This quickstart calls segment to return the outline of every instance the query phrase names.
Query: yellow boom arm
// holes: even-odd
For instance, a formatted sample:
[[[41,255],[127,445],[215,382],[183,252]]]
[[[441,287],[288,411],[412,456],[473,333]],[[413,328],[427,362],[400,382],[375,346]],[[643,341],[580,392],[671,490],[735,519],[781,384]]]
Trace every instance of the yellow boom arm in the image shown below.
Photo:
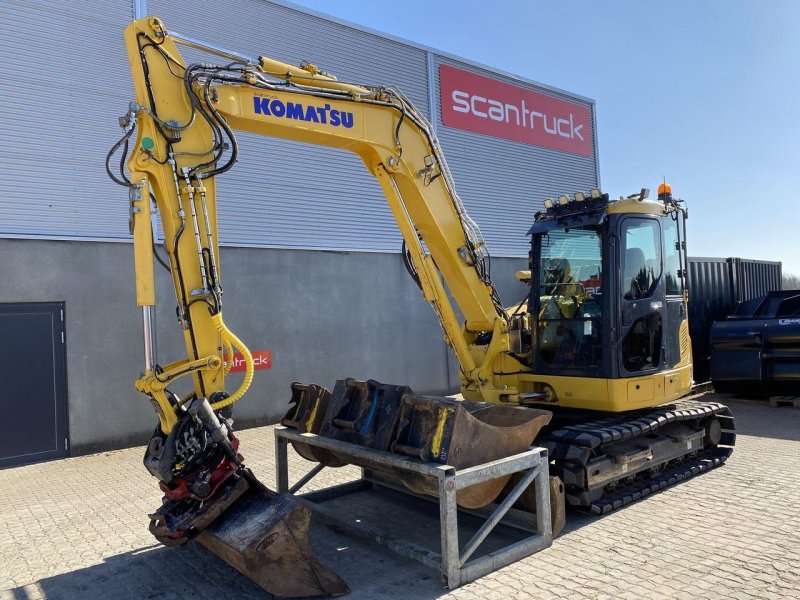
[[[213,395],[224,390],[223,351],[235,346],[244,354],[248,367],[243,388],[252,377],[252,364],[245,346],[223,325],[221,309],[221,273],[218,258],[215,176],[227,170],[237,158],[233,129],[356,152],[380,185],[398,225],[424,297],[432,305],[461,368],[464,394],[492,401],[513,398],[518,390],[493,388],[492,365],[498,354],[508,351],[508,320],[484,266],[486,253],[480,233],[459,200],[440,147],[429,123],[398,90],[342,83],[311,65],[296,67],[265,58],[250,59],[222,51],[217,53],[237,60],[226,67],[184,64],[175,42],[198,44],[169,32],[156,17],[132,22],[124,32],[137,97],[128,118],[138,121],[138,136],[129,162],[132,228],[135,245],[138,305],[146,307],[154,305],[153,260],[150,203],[151,192],[161,218],[189,358],[160,369],[150,363],[136,386],[154,399],[165,433],[175,424],[175,402],[163,391],[168,381],[192,372],[196,395],[210,398],[217,409],[238,399],[245,389],[226,399]],[[479,332],[493,332],[489,346],[473,344]],[[447,295],[451,293],[464,319],[462,324]]]

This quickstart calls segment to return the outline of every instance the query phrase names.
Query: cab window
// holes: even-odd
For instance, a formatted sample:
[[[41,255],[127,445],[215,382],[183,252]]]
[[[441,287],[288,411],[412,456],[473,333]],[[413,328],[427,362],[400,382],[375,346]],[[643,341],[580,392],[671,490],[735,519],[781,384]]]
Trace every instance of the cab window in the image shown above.
[[[542,363],[548,367],[582,369],[595,367],[600,364],[603,355],[602,336],[602,308],[601,301],[603,285],[602,252],[603,231],[597,226],[583,227],[552,231],[540,237],[541,251],[541,262],[539,266],[538,287],[540,299],[538,350]]]
[[[667,295],[678,295],[682,294],[681,283],[679,276],[679,268],[680,262],[679,251],[678,222],[669,215],[663,219],[664,247],[664,269],[666,289]]]
[[[656,219],[634,217],[623,220],[621,234],[622,244],[621,285],[621,292],[625,300],[633,301],[652,297],[655,293],[662,274],[662,246],[659,223]],[[622,366],[629,374],[657,368],[662,360],[661,351],[663,330],[661,310],[648,302],[653,309],[649,312],[643,313],[640,306],[638,316],[621,341]]]
[[[658,224],[655,220],[634,218],[626,220],[623,224],[622,237],[623,241],[621,279],[623,297],[627,300],[633,300],[650,297],[654,292],[661,274],[661,245]]]

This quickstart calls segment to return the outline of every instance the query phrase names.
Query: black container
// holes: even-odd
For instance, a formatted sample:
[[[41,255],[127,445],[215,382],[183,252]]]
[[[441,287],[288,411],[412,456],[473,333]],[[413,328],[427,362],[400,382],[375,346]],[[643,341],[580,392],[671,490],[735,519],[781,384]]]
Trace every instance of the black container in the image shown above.
[[[781,290],[782,282],[782,266],[780,262],[760,261],[738,258],[722,258],[688,257],[689,322],[694,366],[694,378],[696,382],[705,382],[710,380],[710,358],[711,354],[710,337],[711,328],[714,322],[724,320],[734,312],[739,302],[763,296],[772,291]]]
[[[717,392],[756,393],[766,395],[800,395],[800,289],[774,292],[739,304],[735,312],[727,320],[714,323],[710,334],[711,356],[710,364],[712,381]]]

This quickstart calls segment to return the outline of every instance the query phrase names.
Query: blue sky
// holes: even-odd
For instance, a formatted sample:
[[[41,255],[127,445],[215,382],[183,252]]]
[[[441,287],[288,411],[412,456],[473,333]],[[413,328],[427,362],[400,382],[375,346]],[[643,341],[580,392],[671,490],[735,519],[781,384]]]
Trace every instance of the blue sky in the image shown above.
[[[800,1],[682,0],[660,2],[565,0],[550,2],[463,0],[459,2],[352,0],[343,1],[294,0],[300,5],[595,99],[597,103],[598,135],[602,188],[613,196],[632,193],[646,186],[654,192],[664,174],[678,196],[689,201],[689,254],[695,256],[730,256],[783,261],[785,272],[800,274],[800,12]]]

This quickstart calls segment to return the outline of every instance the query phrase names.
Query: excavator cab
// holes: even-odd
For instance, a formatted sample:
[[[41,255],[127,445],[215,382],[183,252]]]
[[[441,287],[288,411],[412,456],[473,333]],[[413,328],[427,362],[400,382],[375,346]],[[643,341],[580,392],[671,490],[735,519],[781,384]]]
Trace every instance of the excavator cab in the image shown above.
[[[578,193],[574,199],[562,195],[558,202],[548,201],[528,233],[533,237],[530,256],[531,277],[530,306],[532,371],[551,387],[547,400],[570,404],[570,392],[558,378],[620,381],[635,377],[634,386],[606,386],[606,393],[592,396],[598,410],[628,410],[640,404],[652,405],[659,394],[665,403],[690,389],[691,377],[685,287],[685,211],[677,201],[650,202],[643,193],[613,201],[596,189],[588,195]]]

